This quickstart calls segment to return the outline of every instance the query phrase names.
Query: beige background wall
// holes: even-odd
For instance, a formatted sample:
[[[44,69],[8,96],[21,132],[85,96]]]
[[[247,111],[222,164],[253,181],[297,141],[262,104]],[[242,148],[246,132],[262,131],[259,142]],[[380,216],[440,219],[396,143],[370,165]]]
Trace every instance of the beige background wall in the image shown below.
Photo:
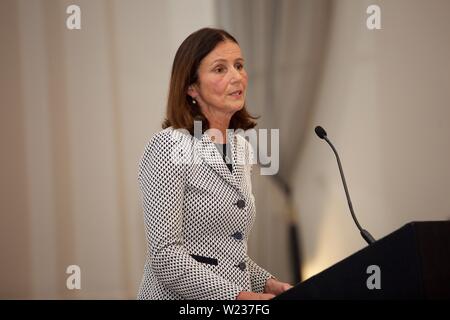
[[[441,220],[450,218],[450,104],[450,41],[450,1],[367,1],[335,0],[332,32],[318,100],[296,176],[296,195],[304,249],[304,274],[307,278],[365,246],[349,213],[335,158],[330,148],[313,133],[315,125],[322,125],[340,153],[355,211],[362,226],[367,228],[375,238],[381,238],[410,221],[419,220]],[[360,14],[372,3],[380,4],[382,12],[382,30],[370,31],[365,27],[365,16]]]

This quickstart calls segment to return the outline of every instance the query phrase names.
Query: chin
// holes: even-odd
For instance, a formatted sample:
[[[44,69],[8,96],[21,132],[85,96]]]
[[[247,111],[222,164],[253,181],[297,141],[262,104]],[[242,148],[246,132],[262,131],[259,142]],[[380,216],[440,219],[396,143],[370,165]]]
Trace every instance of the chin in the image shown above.
[[[245,102],[239,102],[241,103],[237,103],[231,106],[231,109],[235,112],[242,110],[244,108]]]
[[[244,107],[244,103],[241,104],[237,106],[236,107],[235,109],[237,110],[235,111],[239,111],[243,109]]]

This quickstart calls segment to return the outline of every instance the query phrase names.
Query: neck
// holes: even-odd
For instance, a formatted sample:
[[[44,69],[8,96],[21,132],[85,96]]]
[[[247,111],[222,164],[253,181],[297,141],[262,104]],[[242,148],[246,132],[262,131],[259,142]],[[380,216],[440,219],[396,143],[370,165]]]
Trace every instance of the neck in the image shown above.
[[[208,121],[209,127],[208,133],[212,141],[216,143],[227,143],[227,138],[226,131],[229,126],[230,121],[234,113],[235,112],[226,112],[222,110],[218,110],[207,105],[202,103],[199,103],[202,112]]]
[[[209,132],[212,141],[216,143],[223,143],[221,144],[227,143],[227,134],[226,130],[228,129],[231,116],[220,118],[215,117],[212,119],[208,119],[210,129]]]

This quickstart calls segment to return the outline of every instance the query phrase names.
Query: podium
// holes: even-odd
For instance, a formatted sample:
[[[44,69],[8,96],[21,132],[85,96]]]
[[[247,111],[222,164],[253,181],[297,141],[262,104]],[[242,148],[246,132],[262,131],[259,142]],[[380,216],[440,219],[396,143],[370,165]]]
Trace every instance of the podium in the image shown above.
[[[450,221],[429,221],[425,222],[412,222],[370,245],[314,276],[302,282],[291,289],[274,298],[275,300],[332,299],[364,299],[368,300],[379,299],[450,299]]]

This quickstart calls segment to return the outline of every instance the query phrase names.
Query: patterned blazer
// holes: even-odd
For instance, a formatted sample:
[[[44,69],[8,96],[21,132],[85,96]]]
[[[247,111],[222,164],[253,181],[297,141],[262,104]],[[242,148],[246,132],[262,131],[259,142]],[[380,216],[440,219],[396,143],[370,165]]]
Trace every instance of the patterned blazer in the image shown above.
[[[138,294],[138,299],[235,299],[240,291],[263,292],[266,280],[272,276],[247,256],[247,240],[255,218],[255,205],[252,193],[250,176],[251,168],[250,160],[252,156],[250,144],[238,133],[228,132],[227,137],[232,150],[233,172],[231,173],[218,150],[207,133],[196,139],[186,131],[167,128],[155,134],[147,145],[140,162],[138,179],[142,193],[146,236],[148,245],[143,277]]]

